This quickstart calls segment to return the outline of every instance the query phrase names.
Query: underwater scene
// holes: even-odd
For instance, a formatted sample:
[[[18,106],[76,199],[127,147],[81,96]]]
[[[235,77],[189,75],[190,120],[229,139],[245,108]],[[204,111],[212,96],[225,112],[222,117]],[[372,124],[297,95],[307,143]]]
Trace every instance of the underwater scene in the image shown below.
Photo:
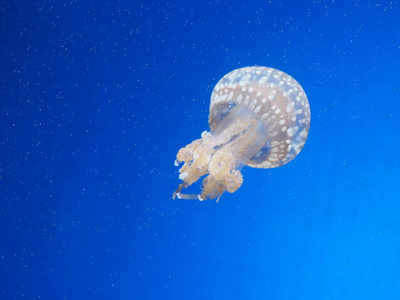
[[[365,299],[400,299],[400,51],[400,3],[396,1],[331,0],[177,1],[110,0],[102,2],[79,0],[5,1],[1,2],[0,97],[0,299]]]

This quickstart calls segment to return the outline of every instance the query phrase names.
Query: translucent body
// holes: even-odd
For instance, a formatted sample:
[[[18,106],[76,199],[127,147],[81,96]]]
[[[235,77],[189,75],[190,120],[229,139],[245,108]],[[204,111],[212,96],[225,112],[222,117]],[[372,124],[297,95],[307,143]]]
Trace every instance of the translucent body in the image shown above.
[[[223,77],[217,84],[212,92],[210,109],[209,122],[211,132],[203,132],[201,138],[179,150],[177,157],[176,166],[183,162],[179,177],[182,181],[172,198],[197,199],[218,198],[226,191],[233,193],[243,184],[243,178],[240,170],[245,165],[258,168],[271,168],[278,167],[287,163],[297,156],[303,147],[308,135],[310,123],[310,112],[308,100],[301,86],[289,75],[275,69],[264,67],[247,67],[232,71]],[[203,187],[200,195],[181,194],[182,189],[192,184],[204,175],[208,175],[202,182]]]

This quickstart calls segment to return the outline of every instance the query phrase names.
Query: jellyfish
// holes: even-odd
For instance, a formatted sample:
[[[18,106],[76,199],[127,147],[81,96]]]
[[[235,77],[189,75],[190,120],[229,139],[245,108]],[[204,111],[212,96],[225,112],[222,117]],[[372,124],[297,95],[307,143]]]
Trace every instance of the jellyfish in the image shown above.
[[[256,66],[237,69],[225,75],[216,85],[212,91],[209,118],[210,132],[205,131],[201,134],[201,138],[196,140],[179,150],[175,163],[176,167],[183,163],[179,171],[179,178],[182,182],[173,194],[173,198],[206,200],[217,198],[217,202],[225,191],[232,193],[239,189],[243,182],[243,177],[241,173],[243,166],[266,169],[279,167],[293,160],[300,152],[305,144],[308,135],[310,124],[310,109],[307,97],[303,89],[296,80],[289,75],[279,70],[267,67]],[[207,175],[202,182],[202,190],[200,194],[182,194],[181,190],[191,185],[205,175]]]

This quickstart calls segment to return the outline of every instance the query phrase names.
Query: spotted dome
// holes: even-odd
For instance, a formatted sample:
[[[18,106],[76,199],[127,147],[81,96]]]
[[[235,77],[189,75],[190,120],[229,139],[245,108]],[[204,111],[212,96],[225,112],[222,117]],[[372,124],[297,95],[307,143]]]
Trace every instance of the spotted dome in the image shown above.
[[[221,122],[235,106],[245,106],[255,114],[265,126],[265,143],[261,150],[245,164],[249,166],[259,168],[271,168],[278,167],[287,163],[297,156],[305,144],[308,135],[310,123],[310,109],[307,97],[303,89],[296,80],[284,72],[268,67],[245,67],[233,71],[224,76],[216,85],[211,96],[209,123],[211,131],[215,131]]]

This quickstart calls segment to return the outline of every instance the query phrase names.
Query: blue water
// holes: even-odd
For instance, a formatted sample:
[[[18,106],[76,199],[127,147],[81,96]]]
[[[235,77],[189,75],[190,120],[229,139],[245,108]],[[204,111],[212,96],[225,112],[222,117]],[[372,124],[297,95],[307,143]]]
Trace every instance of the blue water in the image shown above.
[[[400,67],[400,4],[396,1],[277,1],[126,1],[5,1],[1,2],[0,99],[0,299],[399,299],[400,295],[400,96],[398,71]],[[311,107],[311,127],[306,146],[295,160],[277,169],[243,169],[244,184],[236,193],[223,195],[219,203],[170,199],[180,182],[174,162],[177,151],[208,129],[208,110],[211,91],[221,77],[234,69],[255,64],[282,70],[294,77],[306,91]]]

